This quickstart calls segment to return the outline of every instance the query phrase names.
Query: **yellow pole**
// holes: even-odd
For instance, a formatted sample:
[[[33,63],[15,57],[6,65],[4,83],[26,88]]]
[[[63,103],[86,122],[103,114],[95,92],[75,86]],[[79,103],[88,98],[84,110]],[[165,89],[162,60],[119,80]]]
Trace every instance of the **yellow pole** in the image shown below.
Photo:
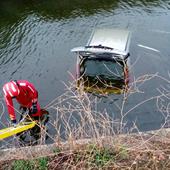
[[[27,130],[32,128],[36,125],[36,121],[31,121],[33,122],[24,122],[21,124],[19,124],[15,127],[10,127],[0,130],[0,140],[7,138],[16,134]]]

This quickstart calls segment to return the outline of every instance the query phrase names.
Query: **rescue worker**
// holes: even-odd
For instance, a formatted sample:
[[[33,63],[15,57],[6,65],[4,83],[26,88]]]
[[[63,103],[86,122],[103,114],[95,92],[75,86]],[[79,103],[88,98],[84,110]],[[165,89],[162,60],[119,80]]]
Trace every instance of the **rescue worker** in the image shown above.
[[[12,98],[13,99],[15,98],[20,105],[20,107],[24,109],[24,110],[29,109],[29,113],[31,117],[37,117],[41,116],[41,110],[40,106],[38,102],[38,93],[33,84],[32,84],[26,80],[13,80],[15,81],[11,81],[5,84],[4,83],[3,90],[4,96],[8,111],[11,121],[11,123],[15,126],[17,122],[16,117],[15,111]]]

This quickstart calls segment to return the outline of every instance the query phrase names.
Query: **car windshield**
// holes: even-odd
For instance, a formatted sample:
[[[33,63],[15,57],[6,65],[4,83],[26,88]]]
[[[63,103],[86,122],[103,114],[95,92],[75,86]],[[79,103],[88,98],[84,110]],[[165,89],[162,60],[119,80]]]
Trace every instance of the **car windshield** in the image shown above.
[[[114,79],[123,79],[124,77],[124,72],[123,65],[119,62],[116,61],[112,59],[107,60],[105,59],[85,59],[83,63],[82,64],[80,71],[81,71],[81,75],[83,74],[84,76],[97,77],[97,76],[101,78]]]

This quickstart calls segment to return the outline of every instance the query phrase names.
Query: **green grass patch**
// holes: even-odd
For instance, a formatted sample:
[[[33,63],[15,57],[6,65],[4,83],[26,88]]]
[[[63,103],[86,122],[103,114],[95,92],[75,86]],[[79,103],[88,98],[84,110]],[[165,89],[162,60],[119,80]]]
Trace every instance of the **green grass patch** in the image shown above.
[[[96,145],[90,144],[92,145],[88,145],[85,151],[78,151],[76,154],[76,163],[80,162],[78,161],[83,161],[89,167],[101,168],[108,167],[114,164],[115,164],[116,161],[119,161],[127,159],[129,156],[128,150],[123,146],[119,146],[118,148],[112,147],[100,147]]]
[[[40,158],[33,160],[15,160],[12,164],[12,168],[10,169],[15,170],[47,170],[48,160],[48,158],[46,157],[42,157],[44,158]]]
[[[113,164],[115,161],[115,154],[114,149],[108,148],[100,147],[96,145],[89,145],[87,148],[84,159],[85,159],[85,160],[89,166],[90,168],[91,166],[94,167],[101,168],[106,166],[107,165]]]
[[[34,168],[35,166],[34,165],[34,161],[30,160],[32,161],[28,160],[30,161],[24,160],[15,160],[12,165],[12,170],[30,170]]]

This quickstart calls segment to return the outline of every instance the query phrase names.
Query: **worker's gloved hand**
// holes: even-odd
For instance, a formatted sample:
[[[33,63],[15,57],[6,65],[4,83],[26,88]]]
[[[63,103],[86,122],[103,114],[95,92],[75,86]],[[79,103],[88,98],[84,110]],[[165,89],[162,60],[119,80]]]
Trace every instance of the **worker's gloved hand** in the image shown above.
[[[31,114],[33,114],[37,113],[38,109],[37,108],[37,103],[33,103],[31,109]]]
[[[17,122],[15,118],[14,120],[11,120],[11,123],[13,127],[16,127],[17,126]]]

